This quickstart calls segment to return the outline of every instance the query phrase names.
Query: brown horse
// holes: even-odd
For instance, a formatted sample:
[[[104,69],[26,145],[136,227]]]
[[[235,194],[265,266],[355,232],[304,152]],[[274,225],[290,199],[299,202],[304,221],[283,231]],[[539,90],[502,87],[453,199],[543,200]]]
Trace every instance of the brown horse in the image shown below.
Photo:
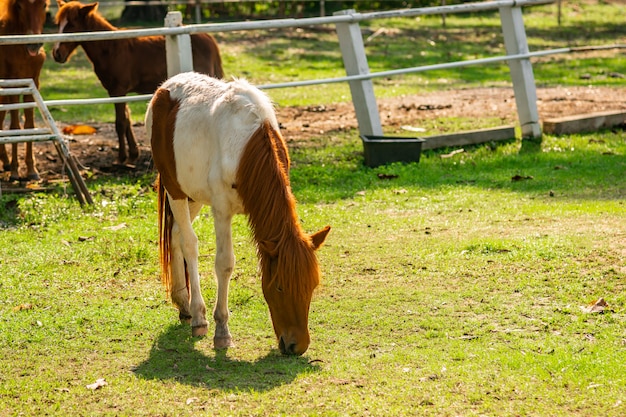
[[[47,9],[49,4],[48,0],[0,0],[0,35],[18,35],[41,34],[46,18]],[[26,45],[0,45],[0,79],[11,79],[30,78],[34,80],[35,85],[39,88],[39,77],[46,55],[42,48],[42,44],[30,44]],[[10,180],[19,180],[18,144],[12,144],[12,157],[10,162],[4,145],[0,145],[0,157],[5,171],[11,170]],[[26,142],[26,153],[27,179],[38,180],[39,176],[35,164],[32,142]],[[24,129],[34,128],[34,108],[24,109]],[[21,129],[19,110],[10,110],[10,129]],[[20,96],[1,96],[0,103],[19,103]],[[6,111],[0,111],[0,129],[3,128]],[[23,102],[33,102],[32,95],[24,95]]]
[[[191,224],[203,205],[211,205],[216,237],[215,271],[217,278],[217,298],[213,315],[216,325],[214,339],[215,348],[232,347],[232,338],[228,328],[228,285],[235,263],[231,230],[232,217],[239,212],[247,214],[257,247],[261,268],[263,293],[269,308],[280,351],[284,354],[303,354],[310,344],[308,317],[312,295],[321,277],[315,250],[322,245],[330,229],[329,225],[311,236],[303,232],[296,211],[296,200],[292,193],[288,174],[290,163],[286,145],[280,133],[275,113],[269,98],[259,90],[241,79],[228,83],[201,74],[188,72],[171,77],[155,92],[146,114],[146,128],[150,137],[154,162],[159,174],[158,183],[160,255],[163,280],[182,321],[191,320],[193,336],[202,336],[207,333],[206,308],[200,289],[198,266],[198,239]]]
[[[151,36],[138,38],[57,43],[53,50],[53,58],[60,63],[65,63],[79,45],[83,48],[87,56],[92,63],[95,72],[110,97],[120,97],[132,92],[142,94],[152,94],[167,77],[167,66],[164,36]],[[77,1],[68,2],[57,0],[59,8],[55,18],[60,33],[107,31],[119,30],[97,12],[98,3],[84,5]],[[194,70],[219,78],[223,78],[223,73],[219,49],[214,38],[207,34],[191,34]],[[115,103],[116,120],[115,124],[119,142],[118,164],[133,164],[139,156],[139,151],[132,127],[129,108],[126,103]],[[126,140],[130,153],[126,153]]]

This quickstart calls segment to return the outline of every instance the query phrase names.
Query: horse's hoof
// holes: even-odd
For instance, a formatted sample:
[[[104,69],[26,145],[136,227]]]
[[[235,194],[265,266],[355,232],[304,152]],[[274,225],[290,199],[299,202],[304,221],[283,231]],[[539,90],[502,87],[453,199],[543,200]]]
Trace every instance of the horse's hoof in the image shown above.
[[[205,336],[208,332],[208,325],[199,325],[195,326],[192,326],[192,336],[195,337],[201,337]]]
[[[39,174],[35,172],[36,173],[31,173],[27,175],[28,180],[31,181],[39,181],[40,179],[40,178]]]
[[[192,316],[187,313],[181,312],[179,314],[179,320],[184,324],[190,324],[191,322]]]
[[[3,169],[5,172],[9,172],[11,169],[11,165],[9,164],[5,164],[3,165]]]
[[[15,175],[11,174],[9,178],[9,181],[12,182],[19,182],[20,180],[20,179],[19,175]]]
[[[223,349],[235,347],[231,337],[214,337],[213,341],[214,343],[214,348],[217,349]]]
[[[126,159],[125,164],[130,165],[135,165],[139,159],[139,154],[138,152],[135,154],[131,153],[129,157]]]

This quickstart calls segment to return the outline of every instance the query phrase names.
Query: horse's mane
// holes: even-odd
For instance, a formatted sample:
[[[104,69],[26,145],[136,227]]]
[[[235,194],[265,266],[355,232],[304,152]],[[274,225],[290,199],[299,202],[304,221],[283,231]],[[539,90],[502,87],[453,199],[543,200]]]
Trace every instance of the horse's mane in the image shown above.
[[[98,31],[112,31],[119,29],[113,25],[97,11],[98,9],[97,4],[92,11],[90,11],[85,21],[89,23],[89,28]],[[80,12],[82,4],[78,2],[69,2],[60,9],[55,18],[55,23],[58,24],[65,19],[69,21],[73,21],[78,19],[78,13]]]
[[[242,155],[237,173],[237,190],[240,196],[256,241],[263,275],[272,280],[277,280],[276,285],[286,292],[302,298],[309,294],[319,283],[320,272],[310,237],[302,231],[296,210],[296,200],[291,190],[288,174],[289,158],[284,140],[279,132],[273,128],[269,121],[265,120],[250,138]],[[270,276],[270,262],[273,256],[277,258],[277,270],[275,276]],[[263,248],[261,242],[271,241],[275,248],[274,253],[269,253]]]

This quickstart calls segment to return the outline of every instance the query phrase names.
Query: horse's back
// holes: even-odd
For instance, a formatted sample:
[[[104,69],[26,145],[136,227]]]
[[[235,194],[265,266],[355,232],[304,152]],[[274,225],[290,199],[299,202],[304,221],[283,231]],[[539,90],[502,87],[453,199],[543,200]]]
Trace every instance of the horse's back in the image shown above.
[[[220,79],[224,76],[219,48],[216,41],[211,35],[204,33],[191,34],[192,51],[194,71],[210,75],[211,76]]]
[[[271,102],[267,96],[243,80],[235,80],[228,83],[197,73],[183,73],[175,76],[166,81],[158,90],[167,90],[176,112],[173,130],[172,144],[178,184],[185,194],[197,201],[215,205],[216,195],[226,199],[231,206],[237,206],[237,211],[241,211],[239,199],[234,187],[238,165],[245,146],[254,132],[267,120],[278,130],[278,126]],[[147,115],[146,124],[165,115],[151,114],[152,102]]]

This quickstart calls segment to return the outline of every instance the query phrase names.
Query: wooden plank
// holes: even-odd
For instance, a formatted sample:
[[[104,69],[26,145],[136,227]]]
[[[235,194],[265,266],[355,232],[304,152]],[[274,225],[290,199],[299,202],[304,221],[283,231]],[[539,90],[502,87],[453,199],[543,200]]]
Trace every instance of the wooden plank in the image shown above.
[[[626,123],[626,111],[621,111],[603,112],[593,113],[563,117],[559,118],[547,119],[543,122],[543,129],[544,133],[559,135],[595,131],[609,128]]]
[[[514,126],[506,126],[502,127],[468,131],[451,134],[440,135],[425,137],[420,137],[426,140],[422,145],[422,150],[434,149],[438,148],[471,145],[494,141],[506,140],[515,138],[515,130]]]

